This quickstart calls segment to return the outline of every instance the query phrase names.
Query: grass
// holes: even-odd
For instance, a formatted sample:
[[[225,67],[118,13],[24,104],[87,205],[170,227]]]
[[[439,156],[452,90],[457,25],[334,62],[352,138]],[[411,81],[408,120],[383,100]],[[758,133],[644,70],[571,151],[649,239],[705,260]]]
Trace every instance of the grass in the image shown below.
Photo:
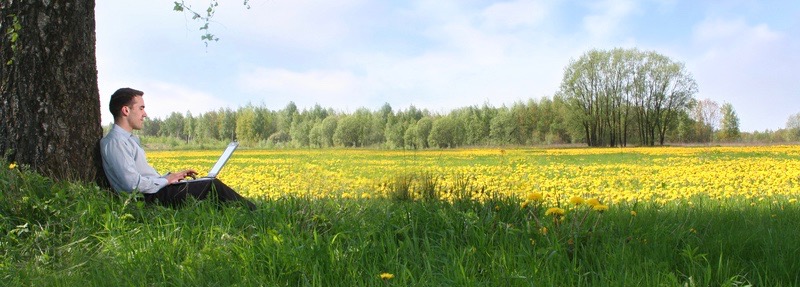
[[[292,196],[257,201],[259,209],[253,212],[232,206],[220,208],[208,202],[194,202],[179,210],[142,204],[136,197],[114,196],[92,184],[56,182],[21,168],[3,168],[0,172],[0,283],[12,286],[530,286],[800,286],[800,209],[797,204],[781,198],[756,201],[741,197],[715,199],[699,196],[664,204],[645,202],[616,204],[602,214],[585,205],[563,205],[567,215],[561,218],[544,214],[548,206],[522,198],[493,196],[484,202],[470,201],[467,194],[451,202],[436,200],[433,194],[416,201],[407,195],[410,180],[424,181],[431,193],[437,183],[435,173],[401,174],[386,182],[394,188],[395,196],[368,199],[316,198]],[[394,276],[386,280],[378,278],[384,272]],[[462,193],[466,190],[463,184],[452,187]]]

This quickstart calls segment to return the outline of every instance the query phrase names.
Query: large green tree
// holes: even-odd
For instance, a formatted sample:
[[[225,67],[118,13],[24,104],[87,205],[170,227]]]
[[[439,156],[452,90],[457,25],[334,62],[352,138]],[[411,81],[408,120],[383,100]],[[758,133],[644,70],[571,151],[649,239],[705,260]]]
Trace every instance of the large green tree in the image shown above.
[[[25,1],[1,0],[0,5],[0,29],[2,33],[0,44],[0,151],[6,160],[29,166],[45,175],[58,179],[93,181],[102,173],[99,162],[98,141],[102,135],[95,49],[95,1]]]
[[[668,131],[676,127],[678,116],[697,92],[697,85],[683,65],[655,52],[643,52],[636,49],[616,49],[609,51],[591,50],[578,59],[572,61],[565,70],[559,94],[563,96],[570,108],[571,122],[579,123],[588,146],[625,146],[633,128],[637,131],[640,144],[647,145],[663,144]]]

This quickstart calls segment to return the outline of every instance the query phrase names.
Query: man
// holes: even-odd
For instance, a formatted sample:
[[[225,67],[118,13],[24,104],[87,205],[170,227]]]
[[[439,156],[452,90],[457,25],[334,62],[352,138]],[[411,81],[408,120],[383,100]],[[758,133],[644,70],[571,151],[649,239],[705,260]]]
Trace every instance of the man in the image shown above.
[[[150,203],[157,203],[168,206],[182,206],[188,195],[201,200],[211,196],[215,200],[221,203],[230,202],[241,202],[252,210],[256,208],[254,204],[241,196],[221,181],[217,179],[203,181],[179,183],[186,178],[195,176],[197,172],[191,169],[161,175],[148,163],[138,137],[132,134],[132,130],[141,130],[147,116],[143,99],[143,92],[129,88],[120,88],[111,97],[109,108],[114,118],[115,123],[111,130],[100,142],[101,155],[103,168],[112,188],[118,192],[129,192],[138,191],[144,194],[145,202]]]

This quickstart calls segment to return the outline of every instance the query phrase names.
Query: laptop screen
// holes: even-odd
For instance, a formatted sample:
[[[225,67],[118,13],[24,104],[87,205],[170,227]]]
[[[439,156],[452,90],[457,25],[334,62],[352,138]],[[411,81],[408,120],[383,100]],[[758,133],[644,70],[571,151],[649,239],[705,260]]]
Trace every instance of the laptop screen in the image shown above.
[[[220,157],[219,159],[209,172],[207,176],[208,177],[216,177],[231,156],[234,151],[238,146],[238,142],[231,142]]]

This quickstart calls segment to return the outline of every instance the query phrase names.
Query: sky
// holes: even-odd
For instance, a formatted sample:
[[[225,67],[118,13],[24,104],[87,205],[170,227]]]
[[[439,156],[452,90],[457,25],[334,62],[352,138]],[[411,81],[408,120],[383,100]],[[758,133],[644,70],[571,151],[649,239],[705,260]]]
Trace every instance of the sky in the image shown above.
[[[220,40],[207,45],[200,39],[202,23],[192,20],[189,14],[173,11],[174,0],[96,0],[97,64],[103,123],[114,121],[107,107],[110,96],[117,88],[128,87],[143,90],[148,116],[164,119],[172,112],[199,114],[226,107],[234,110],[250,104],[279,111],[293,101],[301,111],[317,105],[345,113],[364,107],[374,111],[387,103],[396,111],[413,106],[443,115],[455,108],[489,105],[496,107],[552,96],[559,90],[565,67],[590,50],[634,49],[657,52],[683,64],[699,86],[695,98],[732,104],[740,120],[740,129],[744,132],[783,129],[788,118],[800,111],[800,1],[792,0],[553,0],[480,1],[476,0],[418,0],[396,1],[345,0],[330,1],[296,0],[249,0],[249,9],[239,1],[220,1],[209,29]],[[208,6],[209,0],[186,0],[192,8],[203,12]]]

